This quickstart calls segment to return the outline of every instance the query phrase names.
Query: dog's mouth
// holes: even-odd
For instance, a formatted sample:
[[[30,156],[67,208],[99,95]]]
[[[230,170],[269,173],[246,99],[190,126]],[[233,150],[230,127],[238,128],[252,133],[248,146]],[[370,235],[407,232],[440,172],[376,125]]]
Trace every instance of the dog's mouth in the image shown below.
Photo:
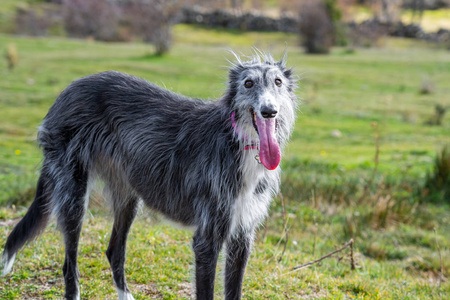
[[[276,136],[277,122],[275,118],[263,118],[259,117],[251,107],[250,112],[251,116],[253,125],[255,129],[259,136],[260,143],[259,150],[259,157],[261,162],[267,169],[272,170],[276,169],[280,162],[281,158],[281,154],[280,147],[277,140]]]

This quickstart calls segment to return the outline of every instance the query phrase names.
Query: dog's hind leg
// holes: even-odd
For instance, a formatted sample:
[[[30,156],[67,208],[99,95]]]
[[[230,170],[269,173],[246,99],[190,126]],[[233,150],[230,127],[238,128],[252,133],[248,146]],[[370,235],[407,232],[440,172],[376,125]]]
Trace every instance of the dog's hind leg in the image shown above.
[[[126,255],[126,244],[129,231],[138,210],[139,199],[134,196],[129,196],[121,207],[115,208],[114,215],[114,223],[108,249],[107,248],[106,255],[110,263],[113,274],[114,281],[118,291],[119,300],[132,300],[134,299],[129,290],[126,281],[124,268]]]
[[[53,196],[54,201],[58,203],[55,208],[55,212],[59,229],[63,232],[65,247],[65,261],[63,267],[63,271],[66,288],[65,295],[65,299],[76,300],[80,299],[79,280],[79,271],[77,263],[78,245],[83,221],[88,201],[88,174],[81,165],[77,165],[65,174],[59,180]]]
[[[225,279],[225,300],[237,300],[241,298],[242,287],[243,279],[246,267],[251,250],[254,233],[252,231],[248,233],[241,232],[236,234],[229,238],[226,245],[226,256]]]

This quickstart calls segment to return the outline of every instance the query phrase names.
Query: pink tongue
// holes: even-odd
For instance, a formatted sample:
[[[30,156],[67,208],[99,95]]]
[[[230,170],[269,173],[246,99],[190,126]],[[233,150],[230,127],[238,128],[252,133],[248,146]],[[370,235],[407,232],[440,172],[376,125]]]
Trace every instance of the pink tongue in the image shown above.
[[[266,119],[261,119],[257,116],[256,122],[260,141],[260,145],[259,154],[261,162],[267,169],[272,170],[276,169],[280,162],[281,158],[280,148],[278,143],[276,139],[275,128],[276,130],[276,121],[274,118]]]

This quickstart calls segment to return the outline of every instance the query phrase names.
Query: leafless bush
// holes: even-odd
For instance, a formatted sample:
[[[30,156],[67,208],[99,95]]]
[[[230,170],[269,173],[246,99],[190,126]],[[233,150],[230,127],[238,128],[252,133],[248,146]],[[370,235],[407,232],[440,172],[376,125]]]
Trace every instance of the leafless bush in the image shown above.
[[[142,38],[144,42],[152,43],[155,46],[157,55],[167,52],[171,45],[171,34],[170,30],[176,18],[181,5],[185,1],[179,0],[137,0],[119,1],[99,0],[95,1],[89,0],[63,0],[64,7],[65,27],[70,36],[79,37],[92,37],[97,40],[108,41],[120,41],[129,40],[135,38]]]
[[[295,11],[299,11],[305,3],[318,3],[323,1],[321,0],[280,0],[279,3],[279,8],[282,13],[287,13]]]
[[[172,38],[170,29],[177,17],[181,5],[181,1],[147,0],[149,1],[135,0],[131,0],[127,6],[122,8],[124,22],[129,25],[133,33],[138,36],[142,36],[143,40],[146,42],[152,43],[156,49],[156,54],[160,55],[168,51],[171,45]]]
[[[372,20],[368,20],[358,24],[354,23],[350,25],[348,32],[348,36],[350,43],[350,47],[354,48],[361,47],[369,47],[376,46],[380,45],[383,38],[388,35],[389,28],[382,24],[377,21]]]
[[[383,23],[389,24],[393,24],[400,20],[400,12],[402,1],[400,0],[371,0],[371,6],[374,13],[375,19]]]
[[[303,44],[305,47],[307,53],[328,53],[333,44],[334,34],[334,29],[332,21],[330,17],[327,13],[325,5],[320,1],[315,1],[313,2],[305,2],[300,9],[300,33],[303,39]]]
[[[15,21],[15,33],[22,34],[34,36],[43,36],[49,34],[49,31],[52,27],[57,26],[61,23],[61,15],[58,9],[52,9],[53,6],[43,6],[35,7],[32,6],[28,7],[20,7],[16,10]]]
[[[69,36],[81,38],[86,37],[92,37],[97,40],[108,41],[115,41],[119,40],[119,13],[118,6],[107,0],[98,0],[94,1],[88,0],[63,0],[63,12],[65,28]]]
[[[243,0],[230,0],[231,7],[234,9],[238,9],[242,8]]]
[[[20,34],[24,34],[34,36],[41,36],[45,34],[49,25],[46,18],[38,14],[35,10],[19,8],[16,12],[15,22],[16,24],[16,32]]]
[[[253,9],[260,10],[264,8],[264,3],[265,5],[264,1],[260,0],[251,0],[250,3],[251,8]]]
[[[342,13],[342,20],[346,22],[349,22],[354,20],[354,8],[358,1],[356,0],[337,0],[337,5]]]

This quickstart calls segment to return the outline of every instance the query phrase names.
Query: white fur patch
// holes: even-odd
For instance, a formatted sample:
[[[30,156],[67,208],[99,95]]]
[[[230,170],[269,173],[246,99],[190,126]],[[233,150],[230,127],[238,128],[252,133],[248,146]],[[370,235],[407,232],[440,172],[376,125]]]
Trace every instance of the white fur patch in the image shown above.
[[[10,258],[7,252],[5,250],[5,252],[2,259],[3,269],[2,276],[6,276],[11,270],[13,266],[15,260],[16,254],[13,254]]]
[[[120,290],[122,289],[117,289],[118,295],[118,299],[121,300],[134,300],[134,298],[131,293],[130,293],[126,291]]]
[[[268,209],[273,196],[278,191],[279,173],[279,167],[275,170],[271,171],[266,170],[262,165],[258,164],[254,156],[258,154],[258,150],[248,150],[244,152],[244,158],[242,170],[243,174],[243,183],[244,188],[235,203],[234,208],[233,217],[230,230],[230,234],[233,235],[240,230],[246,231],[252,229],[260,224],[267,215]],[[259,181],[265,177],[269,185],[265,193],[257,195],[254,194],[255,189]]]

